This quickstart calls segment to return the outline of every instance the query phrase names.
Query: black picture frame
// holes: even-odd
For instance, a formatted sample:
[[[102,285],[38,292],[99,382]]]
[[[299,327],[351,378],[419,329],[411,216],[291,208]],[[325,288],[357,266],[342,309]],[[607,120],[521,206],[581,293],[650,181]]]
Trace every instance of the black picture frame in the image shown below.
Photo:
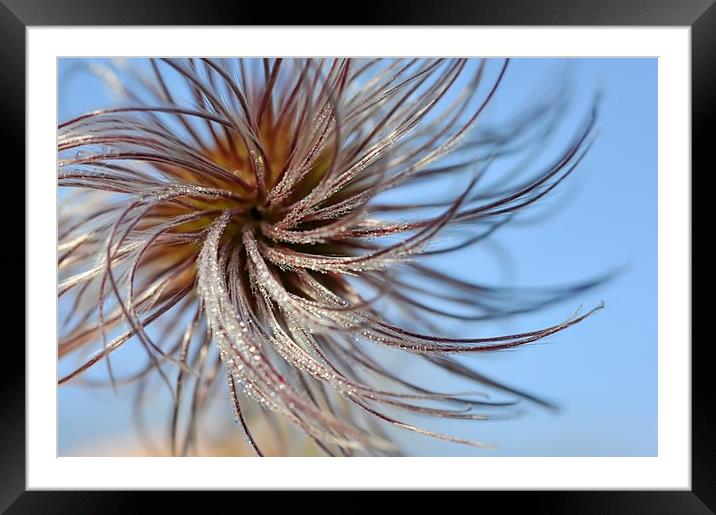
[[[548,0],[500,0],[427,2],[369,1],[335,10],[336,3],[281,3],[280,9],[266,3],[213,0],[198,2],[160,0],[150,1],[34,0],[0,0],[0,42],[3,75],[0,85],[3,156],[18,156],[15,169],[6,168],[7,175],[13,175],[15,191],[25,191],[23,175],[13,170],[24,169],[25,109],[25,30],[27,26],[68,25],[245,25],[322,24],[344,24],[348,18],[355,25],[550,25],[691,26],[692,63],[692,167],[705,172],[713,144],[707,136],[707,127],[712,124],[716,93],[716,7],[713,0]],[[532,512],[570,513],[716,513],[716,462],[715,383],[708,354],[712,342],[695,340],[692,350],[692,491],[479,492],[480,503],[490,499],[522,504]],[[25,491],[25,386],[24,349],[16,340],[7,337],[0,391],[0,509],[10,513],[126,513],[145,508],[150,499],[162,494],[162,511],[170,511],[173,505],[191,509],[193,501],[185,493],[89,492]],[[25,255],[1,253],[3,270],[26,270]],[[6,288],[23,292],[19,274],[14,274],[17,285],[5,283]],[[212,504],[233,494],[213,492]],[[16,224],[16,241],[25,241],[25,232]],[[698,257],[695,264],[703,271],[709,258]],[[337,14],[344,13],[328,21],[318,13]],[[693,221],[700,219],[691,207]],[[16,194],[17,202],[24,202],[23,196]]]

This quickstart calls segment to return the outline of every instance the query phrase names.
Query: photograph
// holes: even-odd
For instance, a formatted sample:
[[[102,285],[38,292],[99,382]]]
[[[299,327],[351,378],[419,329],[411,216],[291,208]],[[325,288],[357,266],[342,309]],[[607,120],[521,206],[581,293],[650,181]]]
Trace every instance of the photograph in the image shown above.
[[[335,4],[267,4],[222,1],[0,0],[0,36],[4,74],[0,85],[6,188],[5,285],[11,307],[23,306],[23,344],[6,337],[0,406],[0,514],[135,513],[158,501],[165,511],[196,511],[255,492],[457,492],[533,514],[716,514],[716,405],[709,342],[698,336],[698,287],[706,261],[693,250],[699,222],[698,181],[713,164],[713,107],[716,100],[716,0],[519,0],[364,2],[334,20]]]
[[[655,457],[659,455],[658,180],[659,59],[655,57],[361,57],[65,56],[56,58],[57,264],[57,456],[67,457]]]

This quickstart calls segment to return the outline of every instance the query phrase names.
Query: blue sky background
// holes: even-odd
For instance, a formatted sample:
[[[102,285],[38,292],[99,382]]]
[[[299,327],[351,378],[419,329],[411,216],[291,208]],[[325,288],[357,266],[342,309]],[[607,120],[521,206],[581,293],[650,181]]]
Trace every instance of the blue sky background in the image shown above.
[[[441,264],[464,277],[501,285],[567,285],[625,265],[624,272],[607,284],[540,312],[483,327],[484,335],[532,329],[564,320],[582,303],[586,310],[605,300],[606,308],[584,322],[543,342],[518,349],[467,358],[467,363],[485,374],[558,403],[560,409],[557,413],[524,403],[524,414],[513,419],[471,423],[451,422],[430,423],[431,428],[492,443],[499,449],[488,452],[395,431],[412,455],[532,456],[652,456],[657,454],[657,59],[514,59],[488,115],[495,121],[520,106],[527,107],[535,92],[548,85],[546,78],[566,71],[573,81],[575,117],[577,123],[597,88],[603,92],[598,125],[600,137],[576,173],[560,186],[559,192],[540,203],[549,215],[534,224],[509,226],[487,243],[442,259]],[[118,398],[109,390],[85,389],[70,385],[59,389],[59,455],[82,454],[116,436],[129,444],[134,440],[131,413],[132,391],[121,389]],[[86,74],[73,73],[73,61],[59,61],[59,120],[111,104],[112,100],[100,81]],[[215,411],[228,428],[231,417],[228,397],[217,399]],[[445,389],[456,389],[455,380],[436,376],[435,381]],[[455,324],[453,334],[474,337],[475,330]],[[121,359],[130,361],[137,348],[126,351]],[[158,420],[163,420],[167,412],[158,410]]]

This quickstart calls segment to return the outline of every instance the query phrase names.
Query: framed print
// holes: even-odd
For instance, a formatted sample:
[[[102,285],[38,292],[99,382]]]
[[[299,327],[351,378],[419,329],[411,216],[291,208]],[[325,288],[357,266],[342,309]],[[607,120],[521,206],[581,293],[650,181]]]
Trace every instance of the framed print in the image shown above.
[[[3,397],[3,506],[9,512],[126,511],[137,502],[133,490],[242,490],[357,489],[521,491],[519,498],[538,511],[710,513],[714,506],[711,380],[706,349],[691,339],[691,166],[705,166],[706,135],[714,88],[713,56],[716,10],[709,2],[562,3],[546,6],[522,2],[361,7],[351,26],[320,23],[293,7],[266,14],[256,5],[144,5],[5,1],[1,9],[7,80],[2,85],[8,155],[17,155],[25,134],[25,185],[26,255],[8,251],[5,266],[26,270],[25,355],[11,345],[11,368]]]

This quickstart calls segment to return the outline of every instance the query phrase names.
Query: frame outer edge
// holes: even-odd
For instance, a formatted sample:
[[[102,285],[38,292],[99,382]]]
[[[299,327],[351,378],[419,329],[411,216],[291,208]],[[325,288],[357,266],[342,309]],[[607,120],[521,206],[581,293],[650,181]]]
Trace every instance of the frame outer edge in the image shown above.
[[[0,85],[0,107],[3,121],[9,122],[2,125],[3,146],[7,148],[6,155],[18,155],[17,148],[24,148],[25,104],[25,24],[63,24],[71,14],[75,25],[93,24],[98,18],[106,23],[112,12],[107,2],[108,11],[96,10],[88,16],[77,15],[71,8],[64,16],[53,17],[58,11],[50,9],[43,11],[38,0],[25,0],[25,6],[16,0],[6,1],[0,7],[0,40],[3,50],[4,77]],[[640,23],[633,19],[633,11],[624,24],[660,24],[675,25],[684,24],[685,11],[693,16],[692,41],[692,162],[706,171],[706,162],[712,167],[707,130],[713,123],[714,106],[716,102],[716,8],[712,1],[697,0],[686,10],[682,4],[661,1],[655,10],[660,12],[645,17]],[[712,372],[705,369],[710,363],[703,347],[693,346],[693,393],[692,418],[693,426],[692,491],[704,504],[703,508],[716,506],[716,447],[714,417],[716,410],[713,399],[716,392]],[[0,461],[0,511],[12,503],[25,489],[25,464],[24,367],[6,367],[0,389],[0,438],[3,444],[3,457]],[[9,266],[17,267],[21,261],[24,270],[24,243],[22,255],[4,255],[1,259]],[[565,15],[551,18],[553,24],[569,24],[573,13],[569,12]],[[132,21],[122,17],[117,23],[137,23],[135,18],[146,14],[140,9],[131,15]],[[28,501],[29,492],[20,497],[14,507],[19,508]],[[697,258],[697,265],[704,270],[707,266],[706,257]],[[668,17],[663,11],[665,2],[672,10]],[[605,23],[601,16],[596,16],[592,24]],[[490,18],[505,18],[505,12],[501,11]],[[654,497],[649,493],[642,492],[643,500]],[[22,155],[19,169],[24,169],[24,153]],[[177,21],[173,15],[165,23],[173,23]],[[620,17],[617,9],[612,15],[612,19]],[[675,495],[672,499],[676,505],[680,496]],[[36,495],[49,501],[46,494]],[[73,2],[75,7],[85,2]],[[549,502],[541,506],[555,506]],[[580,19],[584,20],[585,14],[581,12]],[[484,20],[487,25],[495,20]],[[66,493],[64,497],[78,495]],[[640,0],[631,4],[641,5]],[[407,17],[404,23],[412,22]],[[17,130],[20,123],[23,130]],[[12,11],[7,6],[11,3]],[[661,506],[666,508],[670,503]]]
[[[694,170],[699,169],[703,179],[713,170],[713,146],[712,135],[716,102],[716,4],[712,4],[693,25],[691,31],[692,61],[692,198],[694,190],[693,186]],[[716,511],[716,407],[715,401],[716,389],[712,367],[713,355],[709,360],[710,339],[702,339],[697,342],[692,339],[692,490],[712,510]],[[692,249],[692,275],[695,267],[702,271],[713,269],[713,257],[703,254],[697,255],[695,260]],[[708,305],[692,301],[693,310],[700,309],[702,314],[701,320],[709,320]],[[692,222],[702,219],[693,208],[697,205],[692,199]],[[705,206],[703,215],[708,216]],[[694,315],[692,310],[692,333]]]
[[[236,0],[204,0],[198,3],[180,0],[124,0],[120,1],[72,0],[2,0],[25,25],[212,25],[327,25],[344,24],[348,18],[352,25],[563,25],[591,26],[598,25],[674,25],[689,26],[712,4],[714,0],[556,0],[445,0],[438,2],[431,0],[392,1],[380,0],[362,0],[350,10],[350,18],[336,16],[335,2],[314,0],[308,10],[303,2],[283,3],[280,10],[264,3]]]
[[[4,5],[0,3],[0,48],[3,54],[2,63],[3,74],[0,83],[0,138],[3,149],[2,171],[6,173],[7,183],[3,184],[3,190],[9,193],[6,206],[14,212],[23,214],[23,224],[10,224],[5,227],[15,233],[10,236],[17,245],[5,245],[5,252],[0,253],[1,270],[12,271],[3,276],[3,288],[17,295],[17,299],[7,303],[17,310],[25,307],[25,208],[25,153],[25,25]],[[24,336],[24,315],[22,323],[3,321],[9,329],[0,344],[4,346],[1,365],[0,398],[0,440],[2,447],[0,462],[0,513],[25,490],[25,344],[25,338],[16,338],[14,332],[19,329]],[[5,316],[21,317],[8,312]]]

